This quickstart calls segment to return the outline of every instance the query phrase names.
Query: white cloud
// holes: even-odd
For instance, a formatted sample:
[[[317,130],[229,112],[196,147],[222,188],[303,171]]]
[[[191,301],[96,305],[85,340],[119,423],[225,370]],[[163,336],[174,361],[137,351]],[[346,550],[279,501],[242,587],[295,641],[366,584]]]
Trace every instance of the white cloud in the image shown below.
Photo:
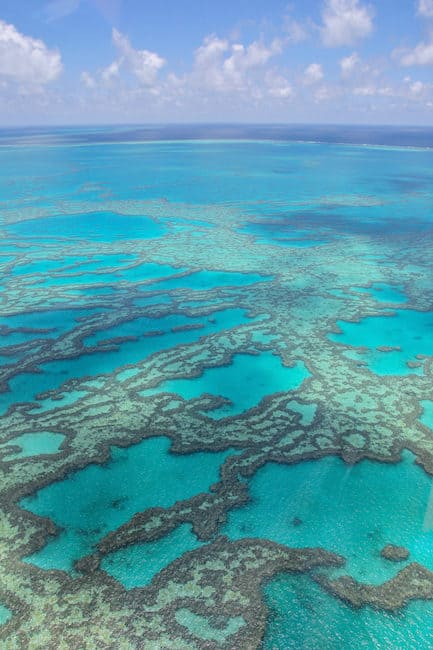
[[[323,70],[321,64],[316,63],[312,63],[304,70],[304,83],[308,85],[314,84],[322,80],[324,76]]]
[[[341,59],[339,62],[341,73],[344,78],[349,78],[352,74],[358,67],[360,63],[360,59],[357,53],[355,52],[350,55]]]
[[[422,99],[426,97],[426,95],[430,95],[433,87],[433,84],[420,81],[420,80],[413,81],[409,78],[404,80],[408,84],[408,88],[410,97],[417,99]]]
[[[254,41],[246,46],[240,43],[230,44],[228,40],[219,38],[213,34],[204,39],[203,43],[195,52],[193,71],[188,80],[193,84],[202,86],[215,91],[224,92],[235,90],[240,90],[250,87],[256,72],[265,68],[270,59],[281,52],[282,47],[280,40],[275,38],[269,46],[260,41]]]
[[[57,78],[62,70],[61,56],[57,50],[50,50],[42,40],[23,35],[12,25],[0,20],[0,78],[14,81],[33,86],[41,86]]]
[[[294,97],[294,91],[292,86],[289,82],[284,76],[270,72],[266,76],[266,83],[269,96],[279,99],[288,99]]]
[[[243,85],[245,74],[248,70],[264,66],[272,56],[281,52],[280,42],[276,40],[271,43],[270,47],[267,47],[262,43],[256,40],[246,47],[242,44],[233,44],[231,48],[231,55],[224,60],[223,69],[225,77],[236,85]]]
[[[433,41],[429,42],[420,42],[414,49],[410,50],[406,50],[400,53],[400,61],[401,65],[408,67],[408,66],[421,65],[433,65]]]
[[[158,72],[166,63],[164,59],[156,53],[146,50],[137,50],[132,47],[128,38],[116,29],[113,29],[112,34],[113,42],[120,55],[120,59],[116,62],[117,68],[116,75],[121,66],[127,68],[138,80],[141,84],[150,86],[155,82]],[[116,66],[112,69],[115,70]]]
[[[411,93],[415,95],[419,95],[424,92],[428,85],[420,81],[416,81],[412,83],[411,83],[409,87]]]
[[[122,74],[126,73],[133,76],[138,82],[140,87],[146,88],[149,92],[157,84],[159,71],[166,63],[165,59],[156,53],[145,49],[140,50],[133,47],[127,37],[116,29],[112,29],[112,40],[117,52],[118,56],[107,66],[93,75],[86,71],[82,72],[81,76],[81,80],[84,85],[89,88],[93,88],[102,82],[102,84],[110,84],[122,78]]]
[[[86,71],[83,71],[80,76],[80,79],[84,86],[88,88],[94,88],[96,85],[95,79]]]
[[[120,72],[121,60],[115,60],[108,66],[101,71],[101,78],[104,83],[109,83],[115,79],[119,77]]]
[[[217,89],[224,89],[223,57],[229,49],[229,42],[225,39],[221,39],[214,35],[209,35],[204,40],[202,45],[195,50],[193,71],[191,76],[203,84],[203,86]]]
[[[390,86],[380,87],[373,85],[366,85],[353,88],[353,94],[356,96],[372,97],[373,96],[381,96],[390,97],[395,95],[395,92]]]
[[[433,17],[433,0],[419,0],[418,5],[418,14],[425,17]]]
[[[314,95],[314,99],[316,103],[328,102],[335,99],[338,95],[338,91],[333,87],[328,85],[322,85],[315,91]]]
[[[334,47],[350,45],[370,35],[373,29],[373,11],[371,6],[362,4],[357,0],[326,0],[322,15],[323,19],[323,24],[321,28],[321,34],[324,45],[330,47]]]

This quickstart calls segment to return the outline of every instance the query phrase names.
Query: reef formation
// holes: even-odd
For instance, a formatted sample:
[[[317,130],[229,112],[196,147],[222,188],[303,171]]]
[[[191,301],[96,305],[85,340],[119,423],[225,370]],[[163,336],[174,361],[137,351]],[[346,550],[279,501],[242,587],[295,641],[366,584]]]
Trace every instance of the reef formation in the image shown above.
[[[23,181],[19,188],[4,170],[0,180],[1,215],[0,246],[1,285],[0,566],[0,645],[6,648],[275,648],[266,637],[270,611],[262,589],[281,573],[301,575],[328,595],[356,611],[370,606],[379,612],[404,612],[408,603],[433,600],[433,558],[429,561],[433,524],[429,494],[433,469],[433,346],[428,335],[433,321],[432,279],[431,151],[285,143],[197,143],[78,146],[56,145],[48,162],[46,148],[36,147],[27,163],[21,146],[1,148],[0,159],[23,165]],[[260,536],[249,535],[255,524],[248,514],[263,497],[254,480],[283,467],[282,485],[295,469],[305,473],[288,497],[294,510],[273,520],[272,493]],[[395,475],[402,501],[373,501],[370,514],[343,508],[341,494],[353,480],[368,481],[371,494],[383,495]],[[340,478],[334,498],[337,525],[331,546],[324,545],[326,522],[313,528],[316,494],[332,488],[325,482],[332,471]],[[368,541],[359,547],[339,533],[338,520],[353,516],[352,531]],[[409,165],[419,166],[416,189],[405,182]],[[288,628],[280,648],[301,647]],[[137,167],[127,180],[121,170],[126,160]],[[408,524],[402,528],[393,523],[400,510]],[[35,175],[36,161],[44,161],[44,174]],[[337,175],[351,161],[344,179]],[[363,577],[360,565],[373,567]],[[325,464],[338,458],[338,468]]]

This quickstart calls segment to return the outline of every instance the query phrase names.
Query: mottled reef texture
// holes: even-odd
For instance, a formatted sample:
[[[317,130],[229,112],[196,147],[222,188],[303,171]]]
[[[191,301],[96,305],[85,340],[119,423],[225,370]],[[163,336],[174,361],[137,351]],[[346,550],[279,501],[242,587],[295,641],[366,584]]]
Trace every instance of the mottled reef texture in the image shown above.
[[[419,372],[402,376],[375,376],[364,364],[345,355],[349,347],[331,342],[327,334],[337,331],[336,320],[356,321],[394,307],[352,289],[378,282],[403,286],[409,299],[404,308],[433,311],[432,287],[433,249],[431,237],[342,235],[321,248],[293,248],[261,243],[238,230],[255,211],[250,205],[248,217],[238,206],[179,205],[164,201],[63,202],[50,208],[3,209],[3,225],[58,214],[70,215],[104,210],[123,215],[147,215],[168,227],[165,236],[157,240],[109,243],[80,242],[79,251],[91,259],[112,253],[134,255],[130,268],[149,262],[174,265],[182,278],[185,268],[257,273],[271,277],[255,284],[195,290],[191,288],[163,289],[148,281],[115,280],[115,293],[95,293],[95,283],[81,284],[80,270],[71,266],[62,272],[73,276],[68,285],[41,283],[37,275],[12,275],[14,268],[33,259],[31,247],[17,240],[18,258],[0,265],[8,280],[1,309],[4,316],[65,307],[72,308],[108,308],[104,313],[84,315],[61,335],[50,337],[46,330],[35,328],[33,339],[0,349],[0,354],[12,360],[2,367],[0,386],[5,393],[17,374],[33,373],[36,386],[42,364],[88,355],[89,369],[95,353],[118,350],[136,337],[104,337],[95,345],[86,344],[87,337],[144,316],[154,319],[175,313],[197,318],[194,341],[158,352],[106,373],[74,378],[38,398],[51,400],[50,407],[42,411],[35,402],[23,403],[19,393],[0,423],[0,440],[3,444],[26,432],[56,431],[67,437],[57,454],[5,461],[10,448],[0,450],[0,601],[12,611],[12,619],[0,628],[0,647],[10,650],[26,648],[52,650],[88,648],[186,649],[199,648],[253,649],[262,642],[267,612],[261,590],[263,583],[281,571],[307,573],[332,595],[356,607],[367,605],[393,611],[415,598],[433,599],[433,573],[414,562],[400,570],[394,578],[380,586],[362,585],[349,576],[333,579],[313,570],[344,565],[344,559],[323,549],[292,549],[254,538],[235,542],[218,536],[229,509],[244,505],[249,499],[248,478],[269,461],[289,464],[336,454],[349,464],[366,458],[396,464],[404,449],[411,450],[426,473],[433,475],[433,432],[419,421],[422,400],[433,400],[433,358],[421,356],[408,362],[408,368]],[[60,571],[44,571],[21,560],[38,549],[57,531],[53,523],[19,509],[18,500],[82,467],[108,461],[111,445],[126,446],[152,436],[169,436],[173,453],[235,449],[220,468],[220,479],[209,491],[163,509],[157,507],[138,514],[100,540],[93,554],[77,562],[77,578]],[[268,394],[256,407],[240,415],[216,421],[205,414],[223,402],[219,395],[207,395],[188,401],[167,393],[145,396],[140,393],[170,378],[199,377],[206,368],[230,364],[235,353],[257,354],[269,349],[289,367],[301,360],[311,374],[296,391]],[[148,587],[128,591],[98,567],[103,555],[134,543],[158,540],[186,521],[204,544],[163,569]],[[329,196],[310,201],[308,206],[319,210],[382,206],[382,199],[369,196]],[[203,336],[203,326],[218,313],[237,306],[249,314],[244,323]],[[78,251],[66,240],[45,243],[44,257],[59,260]],[[185,624],[189,617],[204,621],[205,638]],[[314,416],[306,421],[301,413],[304,405],[313,407]],[[153,328],[144,328],[141,337],[157,335],[157,319]],[[286,210],[299,210],[306,206],[287,203]],[[11,333],[2,326],[1,337]],[[396,349],[384,347],[383,355]]]

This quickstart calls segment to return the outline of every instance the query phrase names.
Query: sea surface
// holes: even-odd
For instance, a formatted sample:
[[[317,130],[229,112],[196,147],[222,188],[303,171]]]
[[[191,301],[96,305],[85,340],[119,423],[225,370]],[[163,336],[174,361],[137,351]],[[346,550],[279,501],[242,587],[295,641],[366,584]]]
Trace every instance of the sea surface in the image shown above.
[[[136,126],[0,129],[0,648],[204,649],[251,650],[394,648],[405,650],[433,647],[433,130],[420,128],[256,125]]]

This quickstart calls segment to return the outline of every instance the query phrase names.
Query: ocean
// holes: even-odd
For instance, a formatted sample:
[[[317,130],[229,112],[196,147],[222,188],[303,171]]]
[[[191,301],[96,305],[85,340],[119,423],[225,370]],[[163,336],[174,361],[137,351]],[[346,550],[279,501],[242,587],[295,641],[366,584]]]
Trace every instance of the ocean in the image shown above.
[[[431,648],[433,607],[433,129],[393,127],[225,125],[136,126],[0,129],[0,532],[0,648],[278,649]]]

